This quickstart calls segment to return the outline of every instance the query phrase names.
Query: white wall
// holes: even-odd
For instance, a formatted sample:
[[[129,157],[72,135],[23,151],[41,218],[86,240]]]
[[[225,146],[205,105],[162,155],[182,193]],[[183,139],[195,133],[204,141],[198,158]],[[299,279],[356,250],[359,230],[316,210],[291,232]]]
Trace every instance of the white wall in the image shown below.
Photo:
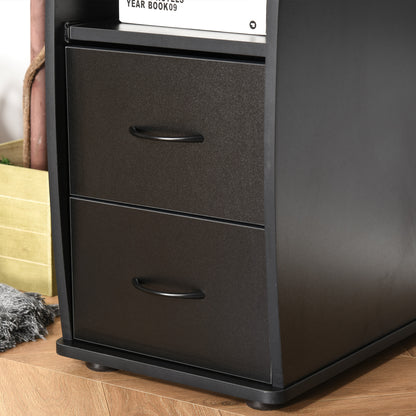
[[[22,138],[23,134],[22,98],[23,92],[23,82],[26,70],[30,63],[30,0],[0,0],[0,143],[5,141],[18,139]]]

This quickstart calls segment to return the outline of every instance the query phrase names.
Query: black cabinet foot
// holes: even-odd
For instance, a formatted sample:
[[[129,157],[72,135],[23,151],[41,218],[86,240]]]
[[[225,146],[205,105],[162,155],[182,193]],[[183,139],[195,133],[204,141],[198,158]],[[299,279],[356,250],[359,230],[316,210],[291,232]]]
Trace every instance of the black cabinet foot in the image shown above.
[[[261,402],[257,401],[247,401],[246,404],[251,408],[262,411],[267,411],[279,409],[281,407],[278,405],[273,405],[265,404]]]
[[[106,372],[117,371],[117,370],[112,368],[97,364],[88,362],[85,362],[86,366],[90,369],[97,372]]]

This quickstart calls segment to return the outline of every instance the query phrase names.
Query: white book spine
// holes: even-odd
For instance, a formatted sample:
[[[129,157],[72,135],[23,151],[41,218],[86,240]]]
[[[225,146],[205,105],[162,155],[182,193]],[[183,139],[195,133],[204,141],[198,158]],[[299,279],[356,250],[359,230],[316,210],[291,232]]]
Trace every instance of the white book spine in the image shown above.
[[[266,10],[267,0],[119,0],[119,16],[120,22],[157,26],[225,32],[258,35],[266,35]]]

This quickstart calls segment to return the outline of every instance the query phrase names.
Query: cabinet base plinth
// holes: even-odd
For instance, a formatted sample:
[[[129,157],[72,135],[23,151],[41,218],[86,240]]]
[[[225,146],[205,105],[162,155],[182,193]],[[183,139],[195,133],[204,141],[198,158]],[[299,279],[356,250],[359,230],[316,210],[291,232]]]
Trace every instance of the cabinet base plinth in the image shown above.
[[[86,366],[91,370],[97,372],[114,372],[119,370],[113,368],[90,362],[85,362]]]
[[[247,405],[257,410],[270,410],[286,403],[305,392],[357,364],[397,342],[415,333],[416,329],[416,320],[399,329],[305,378],[285,388],[279,388],[263,383],[247,380],[210,371],[145,356],[125,351],[113,349],[108,347],[90,344],[79,340],[65,340],[61,338],[57,342],[57,354],[90,363],[94,370],[104,368],[114,369],[131,372],[145,376],[202,389],[225,395],[237,397],[247,401]]]

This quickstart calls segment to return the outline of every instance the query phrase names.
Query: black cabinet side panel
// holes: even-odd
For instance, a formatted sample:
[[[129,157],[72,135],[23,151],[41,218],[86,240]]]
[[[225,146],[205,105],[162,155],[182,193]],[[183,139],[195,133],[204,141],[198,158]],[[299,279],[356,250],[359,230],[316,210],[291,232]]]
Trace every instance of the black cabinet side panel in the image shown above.
[[[416,319],[416,116],[416,3],[412,0],[315,0],[281,0],[280,5],[278,70],[277,171],[277,195],[278,277],[284,376],[286,386],[404,325]]]
[[[68,180],[68,161],[66,123],[66,100],[64,43],[64,25],[66,21],[95,20],[117,18],[118,14],[118,4],[116,0],[90,0],[86,1],[74,0],[47,0],[45,4],[46,84],[46,107],[47,129],[48,164],[51,200],[52,234],[55,266],[62,321],[63,338],[72,339],[70,300],[72,296],[70,286],[69,217]]]

